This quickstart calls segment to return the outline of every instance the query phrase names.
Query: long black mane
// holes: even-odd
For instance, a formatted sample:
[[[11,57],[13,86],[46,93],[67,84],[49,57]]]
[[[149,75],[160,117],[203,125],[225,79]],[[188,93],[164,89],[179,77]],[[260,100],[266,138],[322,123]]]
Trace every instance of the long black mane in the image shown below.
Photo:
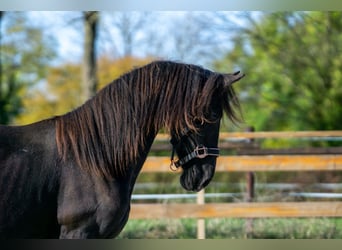
[[[80,167],[109,178],[124,174],[127,167],[139,157],[139,152],[144,149],[146,134],[155,135],[160,128],[164,127],[169,131],[179,134],[185,128],[196,129],[196,122],[207,121],[207,113],[213,97],[219,98],[223,109],[231,120],[237,120],[235,109],[240,107],[232,87],[224,88],[224,75],[207,70],[197,66],[166,61],[158,61],[133,70],[114,81],[104,88],[95,96],[77,109],[65,115],[56,118],[56,140],[59,154],[63,161],[67,161],[70,157],[74,157]]]

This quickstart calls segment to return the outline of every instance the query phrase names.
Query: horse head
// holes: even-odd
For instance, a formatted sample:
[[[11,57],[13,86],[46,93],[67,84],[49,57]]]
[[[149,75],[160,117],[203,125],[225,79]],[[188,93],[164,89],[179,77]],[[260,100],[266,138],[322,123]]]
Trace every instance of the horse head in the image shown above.
[[[208,185],[215,173],[216,159],[219,155],[219,150],[218,145],[220,121],[225,110],[228,116],[234,121],[236,117],[231,106],[231,102],[239,105],[235,96],[231,85],[242,78],[245,75],[239,72],[231,74],[221,74],[213,73],[212,80],[216,86],[215,90],[210,98],[210,102],[208,108],[203,113],[205,117],[199,118],[195,118],[195,128],[184,128],[181,134],[172,133],[171,143],[173,147],[171,159],[171,168],[174,169],[181,167],[183,171],[180,178],[181,185],[188,191],[199,191]],[[178,154],[178,160],[174,160],[174,153]]]

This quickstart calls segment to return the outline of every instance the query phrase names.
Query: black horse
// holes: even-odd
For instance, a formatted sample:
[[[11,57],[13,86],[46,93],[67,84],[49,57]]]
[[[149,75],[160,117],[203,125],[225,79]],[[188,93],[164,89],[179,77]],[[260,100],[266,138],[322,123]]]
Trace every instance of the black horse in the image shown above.
[[[239,105],[231,84],[244,76],[240,73],[220,74],[197,66],[166,61],[158,61],[132,71],[115,80],[82,106],[67,114],[24,126],[0,126],[0,238],[108,238],[117,236],[126,223],[129,215],[131,194],[137,177],[143,165],[157,132],[163,127],[169,131],[174,150],[180,160],[172,161],[174,167],[182,166],[181,184],[187,190],[198,191],[207,185],[212,179],[215,169],[220,121],[224,110],[232,121],[237,120],[236,111]]]

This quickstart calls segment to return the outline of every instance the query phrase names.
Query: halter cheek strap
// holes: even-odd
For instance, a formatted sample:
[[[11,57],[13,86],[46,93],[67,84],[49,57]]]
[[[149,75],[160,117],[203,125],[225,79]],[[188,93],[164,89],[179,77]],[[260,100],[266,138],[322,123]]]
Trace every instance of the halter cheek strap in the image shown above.
[[[170,166],[171,170],[176,171],[177,169],[178,168],[183,165],[194,159],[202,159],[208,156],[213,156],[218,157],[219,155],[219,149],[217,148],[209,148],[202,145],[198,146],[192,151],[192,152],[178,160],[174,161],[174,154],[175,150],[173,146],[171,157],[171,164]]]

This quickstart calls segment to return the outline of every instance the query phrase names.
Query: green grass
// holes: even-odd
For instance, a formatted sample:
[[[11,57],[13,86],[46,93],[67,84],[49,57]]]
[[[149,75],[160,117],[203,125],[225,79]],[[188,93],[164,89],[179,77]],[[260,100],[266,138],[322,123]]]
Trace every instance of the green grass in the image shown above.
[[[342,239],[342,219],[323,218],[297,219],[253,219],[253,231],[249,233],[246,232],[246,220],[242,219],[206,219],[206,239],[243,239],[247,238],[270,239]],[[120,234],[118,238],[139,239],[195,239],[197,234],[197,221],[194,219],[167,219],[163,220],[129,220],[124,229]]]

